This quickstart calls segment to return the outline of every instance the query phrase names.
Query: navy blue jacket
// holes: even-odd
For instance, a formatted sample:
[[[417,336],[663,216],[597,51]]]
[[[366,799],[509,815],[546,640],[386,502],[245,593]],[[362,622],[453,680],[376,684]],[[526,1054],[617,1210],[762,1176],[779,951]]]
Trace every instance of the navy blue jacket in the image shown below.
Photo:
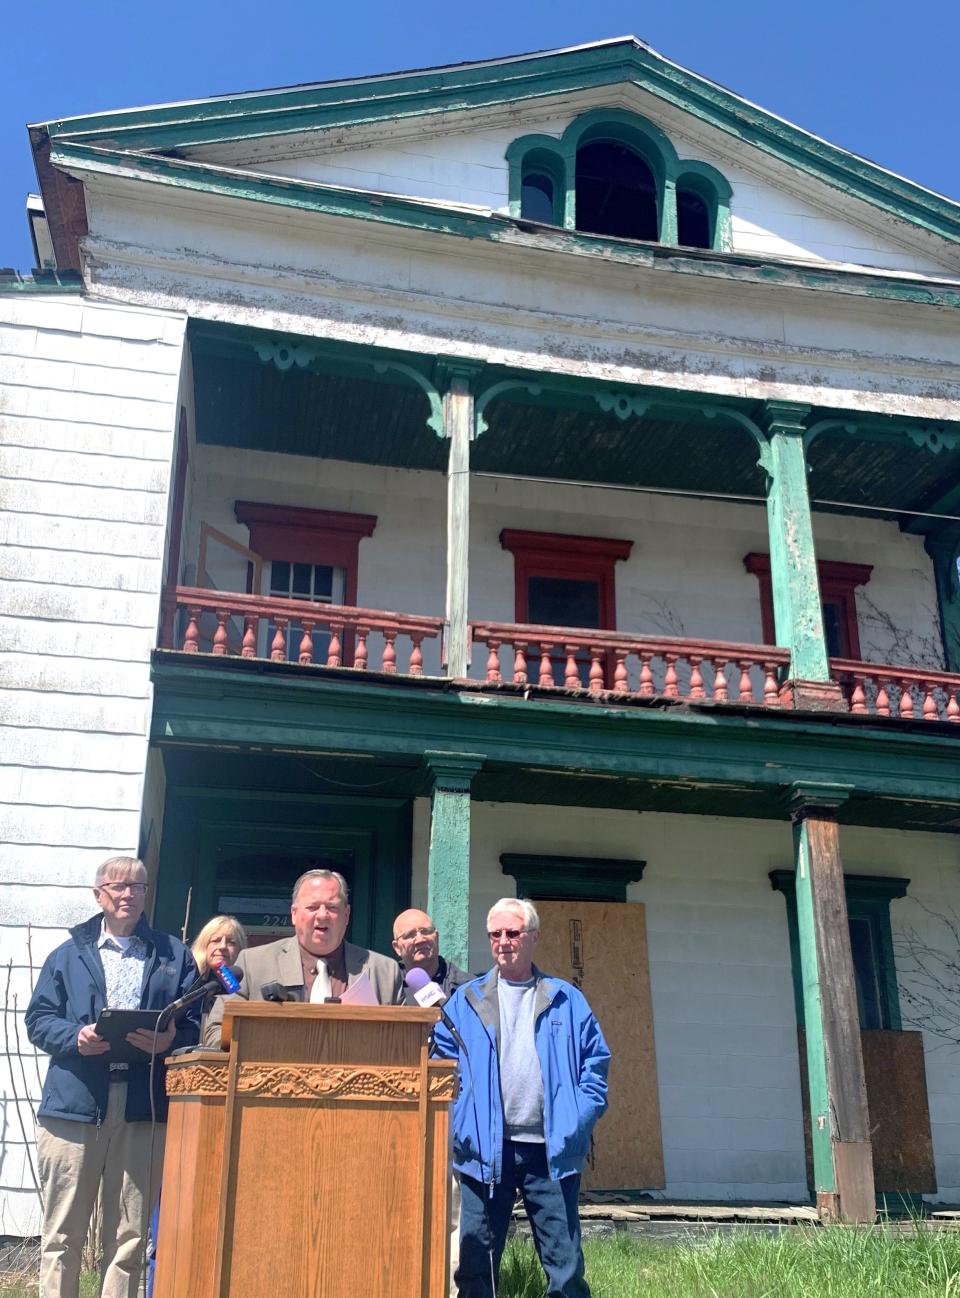
[[[102,932],[102,915],[97,915],[71,929],[69,939],[53,951],[45,962],[24,1018],[30,1043],[51,1056],[42,1094],[39,1116],[99,1124],[105,1115],[108,1101],[110,1055],[80,1056],[76,1040],[81,1027],[95,1023],[106,1002],[105,978],[97,944]],[[134,932],[148,945],[140,1009],[159,1010],[185,993],[198,975],[190,949],[174,937],[152,930],[142,916]],[[145,1063],[129,1065],[125,1120],[150,1121],[149,1056],[144,1055]],[[198,1042],[200,1006],[194,1004],[179,1020],[171,1050]],[[165,1068],[159,1056],[154,1069],[155,1118],[166,1118]]]

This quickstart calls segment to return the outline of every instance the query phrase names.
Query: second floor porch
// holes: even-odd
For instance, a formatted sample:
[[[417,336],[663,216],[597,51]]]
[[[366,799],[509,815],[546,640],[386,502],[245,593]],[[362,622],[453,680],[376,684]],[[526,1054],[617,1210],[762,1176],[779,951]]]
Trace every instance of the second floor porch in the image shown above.
[[[192,341],[193,386],[183,423],[160,644],[186,653],[285,663],[336,673],[454,679],[534,697],[598,698],[800,709],[950,723],[960,719],[956,551],[960,525],[951,513],[960,437],[953,429],[767,403],[710,402],[668,389],[625,391],[558,383],[547,376],[469,372],[361,348],[333,353],[251,333],[220,335],[205,327]]]

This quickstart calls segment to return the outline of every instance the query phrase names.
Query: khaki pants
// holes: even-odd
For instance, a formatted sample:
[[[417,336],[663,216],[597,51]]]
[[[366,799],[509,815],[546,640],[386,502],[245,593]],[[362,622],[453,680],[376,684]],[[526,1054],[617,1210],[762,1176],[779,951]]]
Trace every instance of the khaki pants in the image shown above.
[[[40,1267],[40,1298],[78,1298],[82,1251],[101,1182],[103,1255],[100,1292],[103,1298],[136,1298],[142,1266],[142,1235],[158,1194],[162,1170],[165,1124],[156,1124],[151,1165],[150,1122],[125,1122],[126,1082],[110,1084],[107,1113],[100,1127],[89,1123],[46,1118],[38,1119],[37,1149],[44,1204]]]

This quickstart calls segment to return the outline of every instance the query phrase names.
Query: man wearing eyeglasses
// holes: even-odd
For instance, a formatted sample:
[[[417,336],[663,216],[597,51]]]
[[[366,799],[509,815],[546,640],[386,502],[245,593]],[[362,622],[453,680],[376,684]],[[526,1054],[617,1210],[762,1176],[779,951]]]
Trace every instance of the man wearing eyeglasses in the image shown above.
[[[454,1165],[461,1179],[460,1261],[454,1278],[460,1298],[494,1298],[514,1199],[519,1189],[547,1280],[546,1298],[590,1298],[584,1272],[578,1212],[579,1183],[594,1124],[606,1109],[609,1050],[597,1021],[578,987],[542,972],[532,962],[539,935],[539,917],[531,902],[506,897],[491,907],[486,924],[495,967],[459,989],[444,1007],[468,1055],[460,1071],[461,1089],[454,1108]],[[434,1030],[437,1049],[448,1058],[461,1058],[462,1048],[443,1022]]]
[[[393,948],[405,973],[414,968],[422,968],[432,981],[440,985],[448,999],[456,988],[470,981],[472,976],[441,955],[439,949],[439,934],[430,916],[422,910],[407,909],[396,917],[393,927]],[[408,1004],[417,1005],[412,992],[407,988],[406,998]]]
[[[146,921],[147,870],[138,859],[118,855],[97,869],[93,890],[99,913],[70,930],[70,937],[46,959],[25,1016],[28,1040],[50,1056],[37,1122],[37,1154],[44,1199],[39,1288],[43,1298],[78,1298],[82,1252],[94,1206],[102,1184],[102,1298],[130,1298],[139,1290],[143,1232],[159,1191],[167,1103],[160,1055],[198,1041],[199,1005],[159,1033],[144,1028],[127,1034],[126,1041],[136,1051],[137,1062],[127,1063],[111,1058],[112,1044],[96,1033],[96,1021],[103,1008],[160,1010],[185,993],[198,977],[190,950],[176,938],[152,929]],[[157,1054],[151,1099],[151,1055]]]

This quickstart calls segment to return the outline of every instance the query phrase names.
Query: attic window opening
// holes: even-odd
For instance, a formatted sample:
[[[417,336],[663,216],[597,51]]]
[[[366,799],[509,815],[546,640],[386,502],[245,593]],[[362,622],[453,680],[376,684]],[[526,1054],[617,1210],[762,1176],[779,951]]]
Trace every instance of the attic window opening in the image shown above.
[[[521,215],[523,219],[545,224],[555,224],[555,186],[552,178],[541,172],[533,172],[523,177],[521,196]]]
[[[708,249],[713,246],[711,213],[707,201],[693,190],[677,188],[678,243],[682,246]]]
[[[653,170],[639,154],[625,145],[613,141],[599,140],[579,147],[576,159],[576,227],[583,232],[626,238],[657,241],[659,237],[659,221],[657,185]]]

